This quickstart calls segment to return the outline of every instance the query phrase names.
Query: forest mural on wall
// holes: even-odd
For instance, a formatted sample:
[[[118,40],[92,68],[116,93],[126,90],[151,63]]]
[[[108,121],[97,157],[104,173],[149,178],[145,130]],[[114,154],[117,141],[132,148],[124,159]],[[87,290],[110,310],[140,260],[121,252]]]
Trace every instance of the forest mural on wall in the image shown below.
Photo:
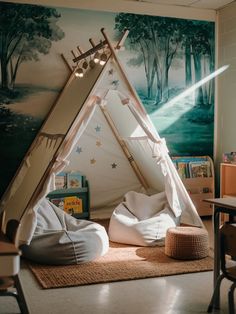
[[[143,103],[160,135],[166,139],[171,155],[213,155],[214,89],[214,80],[210,80],[189,94],[185,91],[214,71],[215,61],[214,53],[215,49],[214,32],[214,23],[161,17],[127,14],[121,13],[116,16],[115,28],[121,31],[124,27],[130,30],[127,44],[129,52],[135,52],[128,60],[127,67],[130,72],[133,66],[143,68],[143,75],[139,75],[145,83],[135,82],[135,86]],[[179,97],[184,91],[187,95],[186,97]]]
[[[88,38],[94,36],[98,41],[100,28],[104,26],[114,40],[120,37],[125,28],[129,28],[129,35],[126,41],[126,51],[119,53],[122,62],[125,67],[131,82],[134,86],[160,135],[166,139],[171,155],[213,155],[214,89],[214,81],[212,80],[201,86],[194,92],[175,101],[175,97],[210,73],[214,72],[214,23],[210,22],[124,13],[108,13],[104,12],[45,7],[32,5],[0,2],[1,16],[0,22],[1,36],[0,52],[1,74],[0,103],[0,142],[1,148],[0,165],[0,195],[3,193],[23,157],[68,77],[68,73],[60,56],[62,52],[68,59],[72,59],[70,50],[79,44],[85,48],[88,43]]]

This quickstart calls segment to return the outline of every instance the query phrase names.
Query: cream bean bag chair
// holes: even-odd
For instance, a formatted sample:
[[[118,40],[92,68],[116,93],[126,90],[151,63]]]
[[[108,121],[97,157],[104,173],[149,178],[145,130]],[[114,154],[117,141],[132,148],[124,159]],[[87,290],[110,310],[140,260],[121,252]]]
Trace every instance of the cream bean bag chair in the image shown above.
[[[37,225],[32,239],[30,245],[23,245],[21,248],[23,256],[35,262],[40,263],[59,265],[78,264],[91,261],[103,255],[108,251],[109,245],[108,235],[107,234],[104,227],[99,224],[89,221],[76,219],[63,211],[47,200],[46,199],[41,202],[37,212]]]
[[[141,246],[147,246],[164,245],[165,236],[168,228],[173,227],[179,224],[179,216],[177,219],[168,204],[165,192],[162,192],[151,196],[131,191],[126,194],[122,203],[117,206],[112,214],[110,221],[108,234],[111,241],[125,244],[129,244]]]

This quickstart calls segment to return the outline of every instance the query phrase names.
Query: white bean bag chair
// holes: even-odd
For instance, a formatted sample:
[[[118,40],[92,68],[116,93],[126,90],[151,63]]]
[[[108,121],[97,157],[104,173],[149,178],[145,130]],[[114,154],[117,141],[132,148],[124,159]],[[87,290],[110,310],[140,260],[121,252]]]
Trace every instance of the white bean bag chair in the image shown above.
[[[150,196],[132,191],[131,191],[126,194],[122,203],[117,206],[112,214],[109,225],[108,235],[111,241],[125,244],[129,244],[141,246],[147,246],[164,245],[165,236],[168,228],[173,227],[179,224],[180,219],[175,216],[168,204],[165,192],[163,192]]]
[[[46,199],[41,202],[37,212],[37,225],[32,239],[30,245],[23,245],[21,248],[23,256],[35,262],[40,263],[59,265],[78,264],[91,261],[103,255],[108,251],[109,245],[109,241],[107,233],[104,227],[99,224],[89,221],[76,219],[63,211],[47,200]]]

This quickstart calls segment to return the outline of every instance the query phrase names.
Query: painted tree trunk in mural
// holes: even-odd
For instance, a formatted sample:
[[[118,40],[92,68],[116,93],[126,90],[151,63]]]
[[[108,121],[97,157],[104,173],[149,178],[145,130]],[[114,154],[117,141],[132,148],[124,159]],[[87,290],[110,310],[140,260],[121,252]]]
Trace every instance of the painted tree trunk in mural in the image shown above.
[[[178,20],[174,19],[169,19],[169,27],[165,27],[167,22],[165,18],[159,20],[154,18],[148,17],[148,27],[151,35],[152,49],[148,52],[154,56],[155,61],[155,65],[154,69],[156,77],[156,90],[155,101],[156,105],[164,103],[168,101],[169,97],[169,70],[171,66],[174,57],[177,51],[180,41],[180,33],[176,26]]]
[[[186,86],[190,86],[192,83],[192,76],[191,59],[191,47],[190,40],[187,38],[185,42],[185,82]]]
[[[137,51],[137,42],[142,47],[141,52],[142,56],[136,64],[133,59],[130,65],[141,66],[141,59],[145,66],[146,77],[147,81],[147,97],[151,99],[153,94],[155,97],[156,105],[167,102],[169,98],[169,82],[168,78],[171,65],[181,41],[181,20],[168,18],[160,18],[149,16],[139,16],[131,14],[120,13],[116,18],[116,23],[115,28],[121,31],[127,27],[130,31],[129,36],[130,48]],[[153,86],[155,80],[156,82],[156,88],[153,92]],[[143,41],[149,49],[144,49]]]
[[[152,98],[153,94],[153,86],[155,75],[155,65],[154,67],[155,60],[154,56],[149,53],[149,48],[151,43],[146,40],[142,39],[144,40],[140,40],[139,44],[140,46],[140,50],[142,54],[142,58],[144,63],[145,74],[147,83],[147,96],[148,98]]]
[[[209,57],[209,72],[212,73],[214,72],[215,68],[215,55],[214,50],[215,52],[215,47],[213,38],[209,38],[208,36],[208,43],[209,51],[208,49]],[[209,94],[208,103],[211,107],[213,110],[214,102],[214,96],[215,84],[214,80],[211,80],[209,83],[209,89],[208,96]]]
[[[196,83],[206,76],[214,71],[214,43],[213,36],[208,36],[213,32],[212,25],[205,23],[200,24],[196,22],[190,22],[189,27],[192,31],[187,35],[191,44],[191,48],[192,52],[194,68],[195,82]],[[214,101],[214,81],[212,80],[197,89],[196,94],[195,101],[197,105],[212,105]]]
[[[195,83],[199,82],[201,80],[202,74],[201,57],[197,51],[196,52],[195,47],[193,47],[193,55],[194,65],[195,79]],[[196,94],[195,101],[197,105],[202,105],[203,103],[203,91],[201,86],[196,90]]]
[[[7,69],[8,59],[7,54],[8,56],[7,42],[7,38],[6,33],[5,35],[3,31],[2,33],[1,38],[1,56],[0,60],[1,62],[1,87],[4,89],[8,87],[8,73]]]

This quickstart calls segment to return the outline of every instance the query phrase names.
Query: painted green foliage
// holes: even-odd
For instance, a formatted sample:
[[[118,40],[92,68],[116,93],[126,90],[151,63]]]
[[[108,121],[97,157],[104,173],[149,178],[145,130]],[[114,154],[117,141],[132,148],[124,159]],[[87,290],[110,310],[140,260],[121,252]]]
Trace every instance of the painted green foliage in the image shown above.
[[[129,48],[137,52],[137,57],[129,62],[135,66],[144,64],[147,86],[147,97],[150,99],[155,98],[156,105],[166,103],[169,99],[170,95],[169,90],[169,71],[174,59],[180,57],[185,60],[185,82],[187,87],[195,82],[197,82],[208,73],[214,72],[214,23],[205,22],[152,16],[121,13],[116,16],[115,23],[115,27],[120,33],[125,29],[129,29]],[[195,101],[197,105],[213,105],[214,101],[213,97],[214,93],[213,82],[212,80],[209,86],[200,87],[197,92]],[[209,65],[209,69],[205,68]]]
[[[61,16],[56,9],[32,5],[26,5],[1,2],[0,5],[0,75],[1,79],[0,84],[0,133],[1,161],[0,176],[2,179],[0,182],[0,195],[2,194],[10,180],[13,176],[30,144],[33,140],[39,128],[43,121],[27,115],[18,114],[7,107],[16,102],[20,102],[26,98],[43,90],[41,86],[31,86],[30,83],[23,85],[18,83],[17,78],[22,64],[31,61],[35,62],[40,60],[40,55],[45,55],[49,53],[53,42],[60,40],[64,37],[64,32],[56,25]]]
[[[63,31],[56,25],[57,21],[60,17],[56,9],[39,6],[15,4],[9,3],[0,3],[1,18],[0,21],[0,53],[1,75],[1,89],[14,89],[17,73],[22,63],[31,60],[37,61],[39,58],[39,54],[47,54],[50,50],[52,41],[56,41],[62,39],[64,35]]]

